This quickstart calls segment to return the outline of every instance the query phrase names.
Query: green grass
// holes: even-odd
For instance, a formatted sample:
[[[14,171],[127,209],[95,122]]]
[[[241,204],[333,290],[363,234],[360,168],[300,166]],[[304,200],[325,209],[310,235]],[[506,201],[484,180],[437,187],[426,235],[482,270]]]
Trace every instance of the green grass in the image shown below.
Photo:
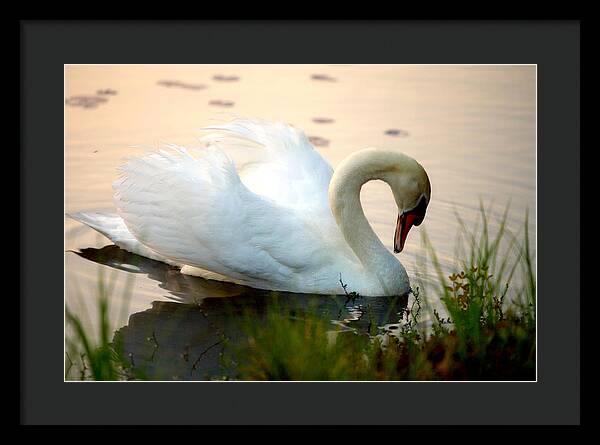
[[[118,326],[111,311],[111,297],[114,291],[115,279],[110,280],[108,287],[102,269],[100,267],[97,282],[97,293],[95,297],[98,313],[97,328],[98,332],[94,332],[91,324],[87,317],[78,315],[67,305],[65,309],[65,321],[68,334],[66,340],[65,363],[65,380],[88,380],[103,381],[126,380],[143,377],[143,375],[137,373],[128,361],[123,358],[111,339],[115,330]],[[128,276],[124,292],[124,298],[125,304],[122,304],[120,320],[124,319],[127,313],[133,284],[133,276]]]
[[[418,280],[403,314],[402,322],[394,335],[380,330],[374,320],[366,330],[343,329],[331,322],[330,315],[319,312],[316,305],[309,302],[305,308],[292,307],[284,297],[277,298],[260,318],[251,312],[237,317],[244,338],[235,342],[228,342],[222,357],[223,374],[213,377],[249,380],[535,380],[536,322],[536,285],[535,268],[529,238],[529,220],[526,214],[522,230],[515,235],[507,229],[508,207],[500,218],[494,220],[481,204],[479,225],[469,229],[459,217],[461,229],[455,270],[450,273],[444,272],[427,233],[421,230],[424,249],[427,253],[416,276],[423,276],[426,263],[433,265],[436,281]],[[69,355],[71,365],[70,378],[101,380],[144,379],[144,375],[110,339],[111,332],[109,302],[106,286],[99,285],[99,341],[93,342],[80,319],[67,308],[67,321],[74,335],[67,341],[71,354],[79,354],[75,363]],[[362,299],[366,303],[364,318],[371,319],[367,297]],[[361,299],[358,295],[343,287],[349,299]]]

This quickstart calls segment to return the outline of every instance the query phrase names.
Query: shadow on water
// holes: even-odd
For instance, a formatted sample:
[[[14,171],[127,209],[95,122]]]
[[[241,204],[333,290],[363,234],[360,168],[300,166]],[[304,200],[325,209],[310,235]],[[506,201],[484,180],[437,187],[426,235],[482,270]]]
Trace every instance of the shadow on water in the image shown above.
[[[333,329],[368,331],[375,325],[381,327],[400,323],[408,302],[408,295],[397,297],[361,297],[354,294],[330,296],[322,296],[258,290],[244,286],[199,278],[181,274],[178,268],[127,252],[112,244],[99,249],[86,248],[74,253],[94,262],[132,273],[145,274],[169,294],[165,296],[173,301],[154,301],[149,309],[129,316],[128,324],[115,331],[114,342],[135,367],[143,370],[145,377],[152,380],[195,380],[227,375],[221,365],[220,358],[226,344],[236,344],[245,338],[242,324],[250,317],[253,322],[262,323],[268,311],[277,310],[285,317],[296,317],[309,310],[317,312],[331,321]]]

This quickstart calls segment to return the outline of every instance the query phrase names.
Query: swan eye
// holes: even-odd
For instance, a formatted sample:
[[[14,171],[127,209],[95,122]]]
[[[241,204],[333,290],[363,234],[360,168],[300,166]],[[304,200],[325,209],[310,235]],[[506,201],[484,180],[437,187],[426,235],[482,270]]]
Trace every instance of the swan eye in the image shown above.
[[[412,225],[419,226],[423,221],[426,213],[427,205],[427,199],[422,195],[416,207],[408,212],[416,216]]]

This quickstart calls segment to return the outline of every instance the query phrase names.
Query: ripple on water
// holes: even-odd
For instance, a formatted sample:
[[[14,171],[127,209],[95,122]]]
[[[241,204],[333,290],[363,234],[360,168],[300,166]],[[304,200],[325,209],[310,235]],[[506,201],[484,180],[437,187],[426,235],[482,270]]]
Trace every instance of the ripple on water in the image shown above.
[[[337,80],[338,79],[327,74],[312,74],[311,77],[312,80],[325,81],[332,82],[336,82]]]
[[[218,74],[213,76],[213,80],[217,81],[228,82],[234,82],[240,80],[240,77],[235,75],[226,75]]]
[[[406,131],[401,129],[389,129],[385,131],[385,134],[391,136],[396,136],[405,137],[409,135],[410,134]]]
[[[108,101],[108,99],[103,97],[91,95],[75,95],[77,96],[72,96],[66,99],[65,103],[70,106],[77,107],[88,108],[86,109],[92,108],[96,108],[99,104],[104,103]]]
[[[330,141],[327,139],[317,136],[309,136],[308,138],[309,140],[314,146],[325,147],[329,146]]]
[[[97,90],[96,94],[101,96],[106,95],[113,95],[111,96],[117,95],[118,92],[117,91],[113,89],[107,88],[108,89],[103,89]]]
[[[209,103],[209,105],[225,107],[232,107],[234,104],[234,102],[229,100],[210,100]]]
[[[333,123],[334,121],[334,119],[325,117],[316,117],[311,120],[315,123],[324,124]]]
[[[199,90],[206,89],[208,86],[201,84],[195,84],[187,83],[176,80],[161,80],[156,83],[162,86],[171,88],[172,87],[176,87],[186,89],[195,90]]]

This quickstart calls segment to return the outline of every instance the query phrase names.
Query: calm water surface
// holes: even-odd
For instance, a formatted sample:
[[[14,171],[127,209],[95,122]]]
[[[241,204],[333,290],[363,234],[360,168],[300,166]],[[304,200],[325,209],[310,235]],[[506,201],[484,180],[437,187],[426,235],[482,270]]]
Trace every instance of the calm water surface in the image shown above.
[[[455,212],[470,226],[477,224],[479,200],[493,205],[498,215],[510,201],[509,228],[517,233],[522,226],[526,209],[530,209],[530,236],[535,244],[535,155],[536,151],[535,66],[415,66],[252,65],[138,66],[67,66],[65,76],[65,211],[114,211],[111,185],[124,158],[167,143],[196,146],[200,127],[239,115],[282,120],[304,129],[316,148],[334,167],[351,152],[372,146],[402,151],[418,160],[429,173],[433,194],[424,224],[412,229],[403,252],[398,257],[416,283],[417,263],[424,256],[419,233],[426,230],[446,271],[452,271],[459,226]],[[73,220],[65,219],[66,304],[79,314],[87,314],[93,326],[99,272],[112,281],[116,335],[128,351],[151,368],[151,378],[201,379],[216,371],[220,336],[237,337],[236,316],[246,308],[263,311],[271,304],[273,295],[238,286],[183,276],[175,269],[130,255],[111,246],[109,240]],[[361,329],[365,323],[363,312],[368,304],[380,325],[394,328],[402,316],[402,307],[412,302],[377,298],[348,301],[344,296],[319,298],[319,307],[344,326]],[[362,203],[374,230],[391,251],[397,213],[390,189],[383,182],[371,182],[362,189]],[[293,305],[306,305],[306,295],[282,294]],[[131,298],[123,297],[128,279],[134,279]],[[419,268],[423,281],[430,277]],[[440,303],[430,302],[442,312]]]

